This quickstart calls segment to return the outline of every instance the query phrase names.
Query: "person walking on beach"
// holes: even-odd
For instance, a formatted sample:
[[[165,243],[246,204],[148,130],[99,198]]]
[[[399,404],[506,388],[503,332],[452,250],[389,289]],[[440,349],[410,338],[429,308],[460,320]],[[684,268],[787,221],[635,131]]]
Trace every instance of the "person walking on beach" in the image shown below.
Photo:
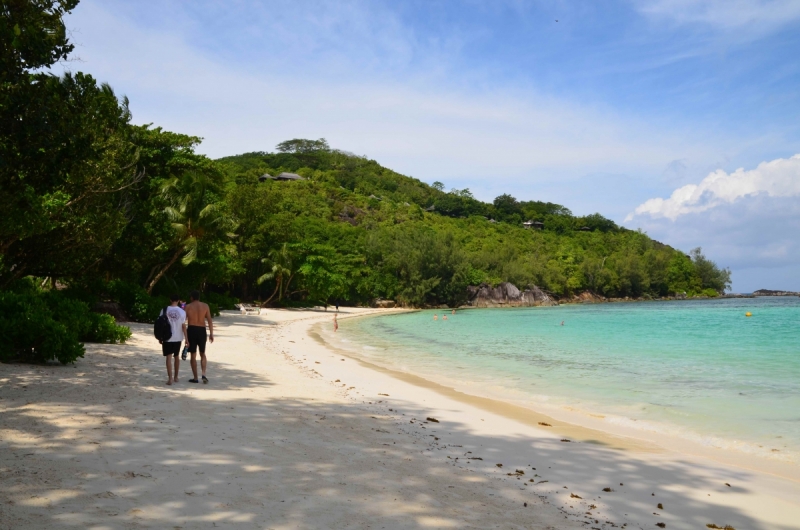
[[[334,332],[337,332],[338,330],[338,323],[337,314],[334,314],[333,322]]]
[[[204,384],[209,382],[206,376],[207,363],[206,350],[206,341],[214,342],[213,327],[213,323],[208,305],[200,301],[200,295],[199,291],[195,290],[190,293],[191,302],[187,304],[185,309],[188,323],[187,332],[187,344],[191,357],[190,363],[193,374],[193,379],[189,380],[190,383],[198,383],[198,377],[196,356],[199,349],[201,360],[202,380]],[[206,322],[208,325],[208,338],[206,334]]]
[[[171,338],[167,341],[161,342],[162,348],[162,353],[166,360],[166,366],[168,377],[167,385],[171,385],[178,382],[178,374],[180,363],[180,349],[186,335],[186,312],[178,306],[180,298],[177,294],[170,296],[171,304],[162,311],[166,316],[170,324],[171,330]],[[174,365],[174,374],[173,371],[173,363]]]

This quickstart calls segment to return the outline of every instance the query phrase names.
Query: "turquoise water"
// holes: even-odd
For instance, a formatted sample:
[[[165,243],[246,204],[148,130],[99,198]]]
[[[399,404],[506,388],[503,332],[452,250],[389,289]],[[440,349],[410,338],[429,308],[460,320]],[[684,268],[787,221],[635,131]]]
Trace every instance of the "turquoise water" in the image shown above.
[[[677,302],[624,303],[531,308],[463,310],[441,321],[442,311],[427,311],[342,321],[336,341],[381,365],[414,373],[465,391],[553,411],[569,409],[605,415],[608,423],[682,436],[709,445],[763,454],[778,459],[796,461],[800,451],[800,298],[759,298]],[[432,321],[433,313],[440,314],[440,320]]]

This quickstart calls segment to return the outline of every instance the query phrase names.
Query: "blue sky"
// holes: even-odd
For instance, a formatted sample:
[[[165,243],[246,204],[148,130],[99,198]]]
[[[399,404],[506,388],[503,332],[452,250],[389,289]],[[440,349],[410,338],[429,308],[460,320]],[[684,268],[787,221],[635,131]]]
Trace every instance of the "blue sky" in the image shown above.
[[[471,1],[212,1],[84,0],[67,20],[76,46],[75,58],[63,68],[87,71],[129,97],[135,121],[204,137],[200,150],[212,157],[273,148],[280,140],[325,137],[334,147],[368,156],[394,169],[429,182],[440,180],[449,188],[468,188],[485,201],[507,191],[518,198],[560,202],[579,214],[599,212],[631,228],[641,228],[657,239],[685,250],[700,245],[712,259],[734,270],[734,290],[747,291],[762,287],[800,289],[800,206],[800,157],[800,103],[800,1],[789,0]]]

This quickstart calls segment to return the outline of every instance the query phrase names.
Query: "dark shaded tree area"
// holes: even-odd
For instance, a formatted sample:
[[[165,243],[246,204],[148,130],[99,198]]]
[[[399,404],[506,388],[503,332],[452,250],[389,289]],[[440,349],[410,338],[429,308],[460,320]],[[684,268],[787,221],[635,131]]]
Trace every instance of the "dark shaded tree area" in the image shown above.
[[[127,100],[80,71],[58,77],[45,70],[72,52],[62,20],[77,1],[10,1],[0,2],[0,209],[0,290],[9,293],[5,307],[23,307],[33,315],[48,305],[24,301],[66,285],[65,294],[87,307],[99,300],[119,302],[135,320],[152,320],[169,293],[201,288],[213,306],[230,307],[235,298],[280,305],[345,303],[365,304],[377,297],[392,298],[409,305],[461,304],[469,284],[510,281],[522,287],[535,284],[561,297],[587,289],[608,296],[661,296],[675,293],[716,294],[729,286],[730,272],[713,264],[697,248],[689,256],[652,240],[642,233],[626,230],[598,214],[578,218],[562,205],[540,201],[521,201],[505,193],[489,204],[476,199],[468,189],[445,191],[440,182],[430,185],[393,171],[367,158],[331,148],[325,140],[292,139],[278,144],[275,152],[258,152],[212,160],[194,152],[201,139],[148,125],[132,126]],[[304,180],[278,181],[260,177],[285,172],[299,173]],[[36,345],[6,350],[5,357],[24,350],[35,357]],[[41,316],[65,337],[59,317]],[[64,340],[64,351],[80,351],[70,343],[89,332]],[[535,222],[534,228],[523,228],[524,221]]]

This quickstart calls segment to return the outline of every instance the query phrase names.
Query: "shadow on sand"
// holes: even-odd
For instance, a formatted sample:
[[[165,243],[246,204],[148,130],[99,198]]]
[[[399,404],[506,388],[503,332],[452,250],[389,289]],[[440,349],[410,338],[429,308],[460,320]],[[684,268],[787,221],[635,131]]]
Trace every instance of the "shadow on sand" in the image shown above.
[[[561,528],[610,528],[624,525],[656,529],[655,522],[666,521],[667,528],[705,528],[707,523],[730,524],[739,530],[765,527],[738,510],[687,498],[679,488],[687,483],[716,493],[725,485],[697,483],[706,480],[683,465],[643,464],[592,444],[574,444],[566,454],[559,442],[532,441],[509,437],[476,435],[463,425],[442,420],[440,424],[409,423],[428,414],[409,403],[331,404],[274,395],[268,399],[247,399],[247,393],[273,385],[269,377],[216,363],[211,386],[188,385],[189,371],[182,368],[182,382],[172,389],[163,386],[163,358],[135,347],[96,346],[76,367],[0,365],[0,405],[2,412],[0,447],[0,528],[8,528],[406,528],[459,527],[546,528],[537,517],[549,510]],[[600,510],[587,508],[598,497],[624,514],[662,512],[645,520],[610,520]],[[592,483],[576,484],[597,461],[604,462]],[[653,492],[647,484],[655,472],[670,479]],[[556,467],[563,484],[543,483]],[[747,475],[732,478],[740,490],[747,490]],[[544,493],[561,512],[539,501]],[[523,499],[536,504],[536,510],[522,506]],[[507,476],[518,467],[526,474]],[[456,446],[447,439],[468,440]],[[614,487],[615,493],[603,493],[603,487]],[[202,394],[207,391],[216,392],[212,399]],[[669,510],[680,505],[680,514]],[[264,326],[266,319],[251,324]]]

